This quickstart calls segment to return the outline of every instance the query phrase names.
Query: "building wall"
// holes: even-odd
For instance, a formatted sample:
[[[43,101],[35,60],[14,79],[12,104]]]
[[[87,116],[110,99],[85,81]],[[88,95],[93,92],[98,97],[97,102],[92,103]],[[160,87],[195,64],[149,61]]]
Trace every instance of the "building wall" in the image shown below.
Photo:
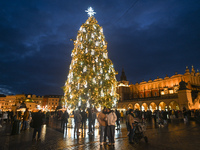
[[[47,109],[48,107],[48,96],[44,96],[42,102],[42,107],[43,109]]]
[[[162,110],[169,109],[182,109],[178,107],[178,108],[176,107],[178,103],[178,96],[179,95],[175,94],[169,97],[165,96],[161,98],[149,98],[134,100],[135,101],[131,100],[127,100],[122,102],[122,101],[118,103],[118,108],[127,110],[128,109],[135,109],[142,110],[142,106],[143,106],[143,110],[151,110],[153,111],[158,109]]]
[[[5,103],[6,97],[7,96],[4,95],[0,96],[0,108],[1,110],[5,107]]]
[[[34,94],[32,95],[28,95],[27,97],[31,99],[38,105],[42,106],[43,96],[37,96]]]
[[[120,97],[118,107],[127,108],[129,108],[128,103],[130,103],[130,107],[132,104],[134,109],[135,104],[139,104],[141,107],[144,102],[149,108],[150,104],[148,103],[155,103],[157,107],[159,102],[161,101],[166,104],[167,108],[168,106],[172,107],[172,103],[170,104],[169,105],[169,101],[174,101],[174,105],[178,104],[179,109],[181,109],[185,106],[188,108],[192,109],[197,108],[193,106],[194,104],[193,100],[191,95],[191,91],[196,90],[194,91],[200,92],[200,78],[199,71],[195,72],[194,68],[192,67],[191,73],[187,67],[183,75],[181,74],[176,74],[170,77],[166,76],[164,79],[157,77],[157,79],[153,80],[149,80],[148,82],[144,81],[139,83],[127,85],[128,81],[119,81],[117,89],[117,91]],[[179,92],[179,84],[182,80],[186,82],[187,84],[187,88],[188,90],[183,92]],[[170,99],[163,99],[164,96],[169,96],[170,98],[170,94],[172,98],[174,94],[178,98],[169,100]],[[196,106],[200,107],[200,105],[195,104]]]
[[[7,95],[5,101],[5,105],[3,110],[8,111],[8,110],[11,111],[12,110],[12,106],[16,104],[16,96],[14,95]]]
[[[30,111],[35,111],[37,108],[37,104],[33,102],[25,102],[26,106],[29,110]]]
[[[48,98],[48,106],[47,107],[50,111],[54,111],[59,105],[60,99],[61,101],[62,96],[58,95],[49,95]]]
[[[25,99],[26,101],[26,95],[24,94],[18,94],[14,95],[16,96],[16,103],[22,103]]]
[[[43,111],[47,111],[49,110],[54,111],[60,104],[63,97],[62,95],[53,95],[41,96],[37,96],[33,94],[25,95],[27,94],[19,94],[15,95],[0,95],[0,109],[4,110],[5,111],[9,110],[9,111],[17,109],[20,107],[22,102],[25,102],[27,108],[31,109],[29,110],[34,110],[36,107],[45,110]]]

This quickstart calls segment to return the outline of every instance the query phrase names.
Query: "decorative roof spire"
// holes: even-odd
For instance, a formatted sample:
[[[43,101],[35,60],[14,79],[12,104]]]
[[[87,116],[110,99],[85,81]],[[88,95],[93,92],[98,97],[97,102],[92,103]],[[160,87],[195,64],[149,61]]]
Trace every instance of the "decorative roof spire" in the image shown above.
[[[195,73],[195,70],[193,64],[192,67],[191,72],[194,73]]]
[[[120,79],[122,81],[127,81],[126,74],[125,76],[124,68],[122,68],[122,73]]]
[[[188,73],[189,71],[189,69],[187,65],[186,68],[185,72]]]
[[[200,74],[198,69],[197,68],[196,76],[199,76]]]

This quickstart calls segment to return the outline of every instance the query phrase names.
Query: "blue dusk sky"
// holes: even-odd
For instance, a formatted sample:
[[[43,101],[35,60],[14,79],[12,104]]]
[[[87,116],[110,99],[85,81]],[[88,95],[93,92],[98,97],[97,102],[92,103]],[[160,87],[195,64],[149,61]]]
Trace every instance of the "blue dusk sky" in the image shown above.
[[[75,39],[80,26],[87,20],[88,16],[85,10],[91,6],[96,13],[95,16],[100,26],[103,27],[106,40],[108,43],[108,55],[114,64],[115,70],[119,73],[117,76],[118,81],[123,67],[128,81],[134,84],[143,80],[156,79],[157,77],[164,78],[166,74],[170,77],[176,73],[180,74],[184,74],[187,65],[191,71],[192,64],[196,70],[200,68],[200,0],[0,0],[0,53],[0,94],[19,94],[23,93],[27,94],[46,95],[52,94],[63,95],[62,87],[67,79],[71,57],[71,53],[74,45],[70,39]]]

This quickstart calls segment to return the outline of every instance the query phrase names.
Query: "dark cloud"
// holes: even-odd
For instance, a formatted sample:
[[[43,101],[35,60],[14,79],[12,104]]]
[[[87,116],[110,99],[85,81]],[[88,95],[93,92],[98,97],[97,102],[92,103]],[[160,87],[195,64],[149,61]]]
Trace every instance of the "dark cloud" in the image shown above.
[[[167,73],[171,77],[175,72],[184,73],[185,67],[194,65],[195,69],[200,69],[199,53],[200,45],[199,38],[200,40],[200,20],[200,1],[196,0],[170,0],[166,1],[156,0],[138,0],[134,1],[130,0],[120,1],[122,0],[82,1],[75,1],[57,0],[53,1],[45,0],[32,0],[28,1],[24,0],[20,1],[9,0],[1,2],[0,9],[0,48],[1,52],[0,59],[0,67],[1,71],[0,78],[0,93],[31,93],[39,95],[52,94],[61,94],[63,93],[61,88],[67,78],[68,71],[71,60],[71,52],[73,48],[73,42],[69,39],[75,39],[79,28],[87,20],[87,15],[84,11],[91,5],[97,13],[95,16],[101,26],[103,26],[106,39],[108,43],[108,50],[109,58],[113,61],[115,69],[119,72],[117,79],[120,75],[123,67],[129,81],[133,83],[145,80],[154,79],[158,76],[164,78]]]

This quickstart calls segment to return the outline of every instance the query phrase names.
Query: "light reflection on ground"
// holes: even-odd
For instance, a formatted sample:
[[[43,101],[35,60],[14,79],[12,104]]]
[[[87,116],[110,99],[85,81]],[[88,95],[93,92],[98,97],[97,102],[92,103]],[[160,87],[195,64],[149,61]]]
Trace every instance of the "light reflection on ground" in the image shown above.
[[[32,150],[43,149],[41,150],[50,149],[60,149],[69,150],[67,149],[76,150],[83,150],[81,149],[88,150],[103,150],[118,149],[122,150],[137,149],[148,149],[153,150],[161,148],[166,149],[185,149],[189,147],[194,150],[196,149],[200,139],[199,135],[200,129],[199,125],[192,121],[188,124],[184,124],[182,120],[172,120],[168,125],[159,128],[153,121],[147,124],[147,130],[146,135],[149,140],[149,144],[145,144],[144,139],[141,140],[139,144],[132,144],[134,145],[129,144],[127,135],[127,131],[125,123],[121,124],[121,130],[115,130],[115,148],[107,145],[100,147],[99,138],[99,130],[98,126],[95,128],[94,135],[88,135],[88,126],[85,130],[80,128],[80,135],[77,137],[75,134],[74,136],[73,119],[70,119],[72,124],[68,123],[68,126],[65,139],[62,129],[61,131],[61,121],[51,118],[49,125],[43,125],[41,132],[41,141],[32,142],[33,129],[21,132],[19,135],[7,136],[0,136],[0,149],[3,144],[5,149],[17,149],[15,148],[24,149],[28,149]],[[8,126],[3,126],[0,130],[1,134],[2,133],[10,129],[6,127]]]

